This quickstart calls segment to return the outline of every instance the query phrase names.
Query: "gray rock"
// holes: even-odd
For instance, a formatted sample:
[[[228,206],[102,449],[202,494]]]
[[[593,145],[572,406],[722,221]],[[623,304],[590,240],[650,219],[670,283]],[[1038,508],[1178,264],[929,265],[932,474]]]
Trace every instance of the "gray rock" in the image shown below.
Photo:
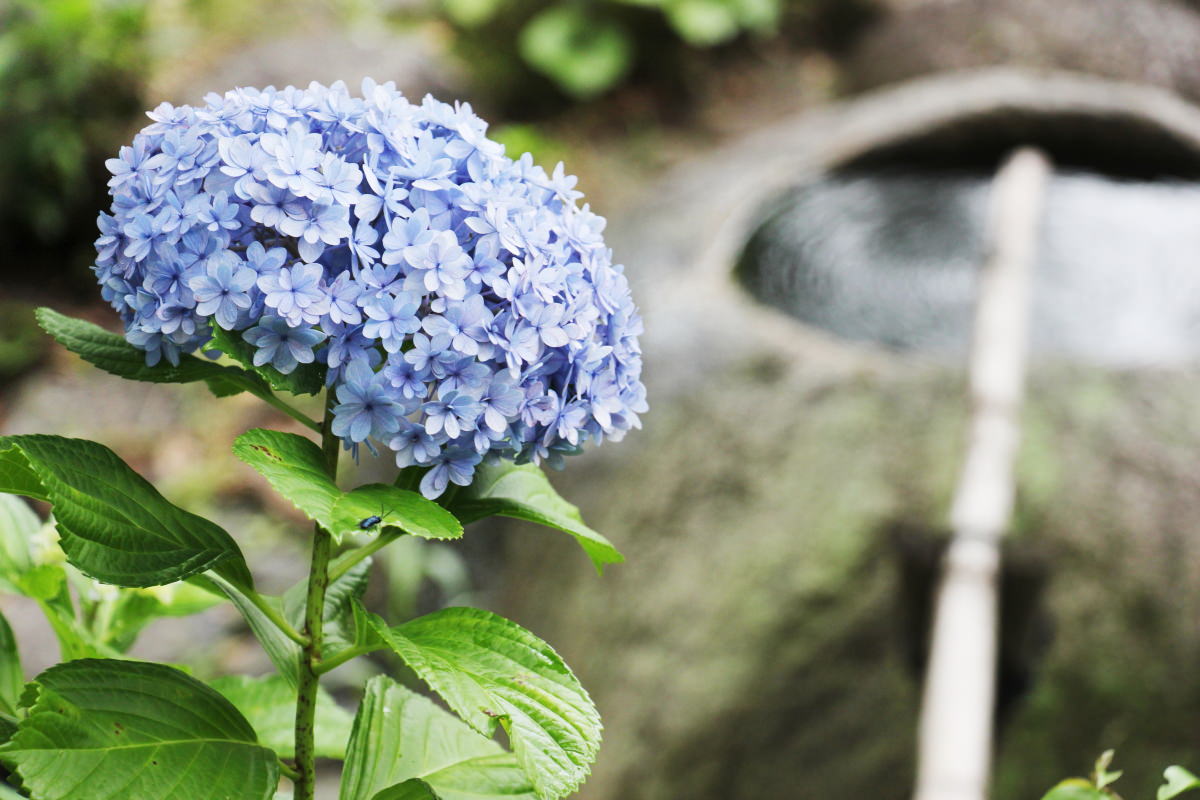
[[[507,579],[495,589],[496,607],[554,643],[592,692],[606,719],[606,743],[584,799],[677,800],[910,796],[919,668],[931,573],[961,451],[965,404],[961,370],[865,345],[850,346],[754,301],[733,281],[732,269],[763,205],[783,189],[851,159],[984,120],[1074,118],[1083,131],[1132,122],[1200,153],[1200,113],[1163,92],[1065,76],[1004,71],[928,79],[777,125],[687,164],[610,224],[610,243],[627,264],[646,317],[645,347],[651,406],[644,431],[575,460],[555,481],[592,524],[622,546],[629,560],[596,579],[570,541],[531,535],[507,537]],[[1047,363],[1032,376],[1005,601],[998,800],[1036,797],[1060,777],[1083,771],[1101,749],[1117,746],[1127,796],[1150,796],[1161,767],[1200,751],[1200,694],[1193,677],[1200,646],[1199,497],[1196,493],[1200,379],[1191,371],[1113,371]]]

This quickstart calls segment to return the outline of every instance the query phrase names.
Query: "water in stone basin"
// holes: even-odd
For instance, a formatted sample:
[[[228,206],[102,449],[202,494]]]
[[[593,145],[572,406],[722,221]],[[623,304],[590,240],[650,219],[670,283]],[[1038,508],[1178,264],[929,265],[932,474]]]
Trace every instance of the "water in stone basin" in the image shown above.
[[[753,293],[804,321],[841,337],[939,357],[962,357],[968,345],[978,269],[982,265],[990,174],[874,172],[833,175],[801,186],[782,199],[750,241],[738,270]],[[1055,173],[1047,187],[1033,288],[1030,350],[1037,356],[1119,367],[1181,366],[1200,359],[1200,183],[1122,181],[1090,173]]]

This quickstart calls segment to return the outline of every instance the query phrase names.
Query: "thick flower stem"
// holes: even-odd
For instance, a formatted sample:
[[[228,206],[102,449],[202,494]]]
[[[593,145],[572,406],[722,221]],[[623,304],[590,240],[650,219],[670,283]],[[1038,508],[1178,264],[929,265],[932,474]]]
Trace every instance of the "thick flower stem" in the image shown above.
[[[323,639],[323,613],[326,593],[329,583],[329,564],[333,547],[332,536],[319,526],[315,526],[303,632],[308,642],[302,649],[299,667],[295,732],[297,776],[294,781],[294,800],[314,800],[315,786],[315,717]],[[327,472],[332,480],[336,476],[340,441],[331,431],[333,399],[331,392],[327,398],[324,419],[322,425],[322,448]]]

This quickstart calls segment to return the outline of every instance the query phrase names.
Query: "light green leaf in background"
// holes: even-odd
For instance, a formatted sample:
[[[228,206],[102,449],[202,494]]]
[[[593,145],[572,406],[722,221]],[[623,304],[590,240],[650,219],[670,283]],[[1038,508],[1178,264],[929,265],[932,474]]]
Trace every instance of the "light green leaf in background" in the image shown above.
[[[577,679],[548,644],[514,623],[488,611],[471,608],[447,608],[390,629],[377,615],[365,614],[366,620],[380,640],[396,654],[477,732],[490,737],[499,721],[508,735],[515,757],[530,779],[539,797],[556,798],[572,793],[588,775],[601,743],[601,725],[598,711]]]
[[[592,97],[610,88],[622,78],[631,66],[633,55],[628,33],[615,20],[594,14],[593,7],[580,4],[560,4],[550,6],[533,17],[520,32],[518,44],[522,58],[535,69],[550,77],[566,92],[580,98]]]
[[[0,711],[10,716],[16,716],[25,683],[15,637],[6,618],[0,613]]]
[[[231,702],[246,718],[257,733],[259,742],[283,758],[292,758],[295,754],[296,689],[278,674],[255,678],[244,676],[227,676],[211,681],[210,685]],[[317,696],[315,749],[317,757],[339,759],[344,757],[353,722],[353,716],[336,704],[332,697],[322,689]]]
[[[465,524],[491,515],[503,516],[532,522],[560,530],[572,535],[592,560],[598,571],[602,571],[604,564],[623,562],[623,556],[607,539],[584,523],[578,509],[559,495],[540,468],[534,464],[517,465],[509,462],[480,466],[473,482],[456,496],[449,508]]]
[[[1091,782],[1077,778],[1061,782],[1042,797],[1042,800],[1112,800],[1112,796],[1096,788]]]
[[[459,719],[423,697],[385,677],[379,676],[369,682],[354,722],[339,796],[340,800],[377,800],[379,794],[417,778],[431,786],[441,800],[535,800],[536,796],[528,779],[514,757],[494,741],[474,731]],[[382,795],[390,800],[398,800],[406,795]],[[386,758],[379,757],[380,753],[391,754]]]
[[[89,576],[118,586],[139,587],[163,585],[212,569],[230,581],[248,587],[253,583],[240,549],[228,533],[215,524],[170,503],[109,449],[95,442],[46,435],[0,436],[0,491],[25,495],[50,502],[68,561]]]
[[[252,727],[230,702],[212,689],[176,669],[158,664],[111,660],[86,659],[64,663],[45,671],[33,681],[36,697],[13,739],[0,748],[0,760],[15,771],[36,800],[129,800],[134,797],[161,800],[266,800],[274,795],[278,781],[278,760],[274,753],[258,744]]]
[[[14,592],[16,581],[31,567],[30,540],[41,528],[42,522],[26,502],[13,494],[0,494],[0,585]]]
[[[1158,789],[1156,800],[1170,800],[1187,792],[1200,789],[1200,779],[1187,770],[1179,766],[1170,766],[1164,772],[1165,784]]]

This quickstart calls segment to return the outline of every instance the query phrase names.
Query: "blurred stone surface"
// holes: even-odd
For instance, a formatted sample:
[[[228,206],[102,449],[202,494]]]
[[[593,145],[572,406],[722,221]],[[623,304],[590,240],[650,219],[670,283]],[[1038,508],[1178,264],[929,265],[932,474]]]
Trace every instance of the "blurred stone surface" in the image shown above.
[[[1198,111],[1162,93],[1061,76],[994,72],[919,82],[772,127],[686,165],[610,221],[610,243],[626,263],[646,317],[645,353],[651,406],[644,430],[573,461],[554,482],[629,558],[597,579],[571,541],[503,525],[508,559],[504,582],[493,589],[496,607],[552,642],[593,694],[605,718],[607,737],[593,776],[580,795],[589,800],[757,800],[768,797],[866,797],[899,800],[910,796],[922,634],[931,573],[961,454],[965,399],[959,368],[834,340],[750,299],[732,279],[733,266],[763,204],[785,187],[875,148],[957,124],[964,117],[1002,121],[1012,108],[1036,115],[1082,115],[1084,128],[1132,118],[1192,148],[1200,140]],[[1193,759],[1200,746],[1200,689],[1193,678],[1200,647],[1200,498],[1194,454],[1200,442],[1199,376],[1193,371],[1109,371],[1044,363],[1031,378],[1005,616],[997,800],[1037,797],[1062,776],[1084,771],[1102,749],[1118,747],[1127,796],[1150,796],[1163,765]]]
[[[853,92],[939,72],[1005,65],[1030,68],[1066,70],[1171,89],[1193,99],[1200,98],[1200,13],[1191,5],[1173,0],[888,0],[882,4],[890,10],[858,44],[846,64],[846,86]]]
[[[394,81],[398,89],[411,98],[418,100],[426,93],[432,93],[447,101],[463,96],[461,70],[441,48],[418,30],[402,31],[385,25],[346,27],[332,23],[319,30],[299,30],[258,40],[224,54],[196,71],[178,74],[167,88],[170,101],[197,104],[207,93],[245,86],[306,86],[314,80],[328,85],[340,79],[357,95],[363,77],[370,77],[380,83]]]

